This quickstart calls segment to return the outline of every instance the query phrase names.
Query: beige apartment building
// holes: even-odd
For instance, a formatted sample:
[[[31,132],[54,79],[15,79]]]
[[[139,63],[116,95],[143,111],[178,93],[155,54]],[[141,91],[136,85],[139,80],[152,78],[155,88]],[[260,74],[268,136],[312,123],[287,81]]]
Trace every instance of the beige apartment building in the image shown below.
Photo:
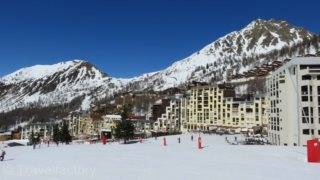
[[[114,131],[117,125],[117,122],[120,122],[122,118],[120,115],[109,114],[111,115],[107,115],[103,116],[102,121],[101,120],[98,124],[99,135],[104,134],[102,135],[106,135],[108,138],[112,138]]]
[[[80,138],[81,139],[93,137],[99,135],[99,131],[98,128],[99,125],[97,121],[92,121],[94,120],[90,117],[75,117],[77,118],[72,118],[68,120],[69,122],[69,126],[70,134],[74,137]]]
[[[267,104],[264,97],[257,97],[250,101],[243,99],[235,98],[234,88],[226,84],[221,84],[219,85],[198,85],[191,87],[187,95],[181,101],[181,117],[182,131],[186,131],[201,130],[201,131],[208,130],[219,127],[223,128],[236,129],[246,131],[255,126],[265,126],[267,122],[266,111],[265,111]]]
[[[104,115],[101,120],[94,120],[90,117],[75,116],[68,118],[70,134],[74,137],[83,138],[101,137],[99,136],[102,134],[104,134],[111,138],[112,134],[112,130],[116,127],[116,123],[121,120],[121,116],[119,115]]]
[[[267,91],[270,104],[269,115],[268,135],[271,143],[278,145],[300,146],[305,145],[308,139],[316,138],[320,138],[320,61],[320,57],[299,57],[291,60],[270,74],[267,79]]]

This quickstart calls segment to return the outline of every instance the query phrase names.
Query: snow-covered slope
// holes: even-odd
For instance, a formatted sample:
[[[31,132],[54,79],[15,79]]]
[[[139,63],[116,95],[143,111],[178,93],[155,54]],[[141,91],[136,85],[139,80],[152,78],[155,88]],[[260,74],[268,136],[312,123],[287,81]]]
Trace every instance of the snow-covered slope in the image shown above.
[[[105,97],[107,95],[119,90],[122,86],[122,82],[120,80],[110,77],[103,73],[88,62],[80,60],[76,60],[50,65],[38,65],[21,69],[1,78],[0,81],[0,100],[1,104],[0,111],[9,111],[16,108],[32,106],[44,106],[67,103],[78,97],[83,97],[83,102],[81,108],[85,110],[89,108],[91,103],[91,99],[97,99]]]
[[[144,75],[136,78],[135,78],[131,85],[140,88],[146,87],[158,90],[163,90],[171,87],[178,86],[192,80],[203,81],[208,81],[214,78],[218,80],[221,77],[225,79],[227,75],[227,70],[234,72],[241,72],[250,68],[266,60],[266,58],[259,58],[259,56],[266,55],[275,50],[280,50],[287,47],[291,47],[305,40],[311,40],[314,34],[301,28],[296,27],[289,24],[285,21],[267,20],[258,19],[252,22],[240,31],[231,32],[208,45],[199,51],[184,59],[176,62],[169,67],[161,71]],[[315,49],[310,48],[301,53],[316,53]],[[256,58],[254,62],[245,62],[245,59]],[[299,53],[295,54],[292,54],[292,56],[298,55]]]
[[[194,180],[198,179],[205,180],[314,180],[319,179],[319,175],[320,165],[316,163],[306,163],[307,152],[306,147],[294,147],[282,146],[230,145],[225,142],[225,136],[207,135],[201,135],[205,148],[199,150],[195,141],[190,140],[190,133],[177,136],[166,136],[167,146],[162,146],[162,138],[154,139],[147,139],[140,143],[125,145],[116,142],[105,145],[99,144],[87,144],[59,145],[58,147],[51,145],[48,147],[44,145],[34,150],[29,146],[6,148],[7,155],[4,161],[0,163],[1,180],[51,180],[55,179],[64,180],[104,180],[106,179],[117,180]],[[229,136],[228,139],[232,141],[235,136]],[[178,136],[181,140],[180,144],[177,140]],[[196,137],[200,134],[193,134]]]

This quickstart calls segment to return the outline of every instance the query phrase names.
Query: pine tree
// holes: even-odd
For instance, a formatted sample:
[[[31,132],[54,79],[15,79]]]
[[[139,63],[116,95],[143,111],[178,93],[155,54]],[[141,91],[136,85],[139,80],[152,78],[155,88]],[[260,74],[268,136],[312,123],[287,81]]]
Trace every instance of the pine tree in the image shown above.
[[[55,124],[53,127],[53,140],[58,146],[60,139],[61,141],[60,135],[60,131],[58,125],[59,124]]]
[[[34,142],[35,144],[39,144],[40,142],[40,138],[41,140],[40,135],[40,133],[36,133],[35,135]]]
[[[31,146],[32,144],[35,149],[35,145],[39,144],[40,142],[40,134],[38,133],[34,133],[34,131],[32,131],[29,137],[29,142]]]
[[[35,142],[35,134],[33,130],[29,136],[29,141],[30,145],[33,145]]]
[[[69,131],[68,123],[65,121],[64,120],[63,125],[61,131],[61,138],[62,142],[67,143],[65,144],[69,144],[72,140],[72,138]]]
[[[121,114],[122,119],[121,121],[117,123],[117,125],[115,129],[115,137],[119,139],[123,139],[125,144],[127,143],[127,141],[134,137],[134,129],[135,129],[133,124],[129,119],[128,121],[129,114],[131,110],[131,106],[124,106],[122,111]]]

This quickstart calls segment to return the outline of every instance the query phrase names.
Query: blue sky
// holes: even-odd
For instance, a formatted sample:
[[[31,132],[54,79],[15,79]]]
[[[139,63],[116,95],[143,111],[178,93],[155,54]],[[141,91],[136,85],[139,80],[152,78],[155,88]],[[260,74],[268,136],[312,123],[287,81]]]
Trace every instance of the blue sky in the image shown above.
[[[50,64],[71,59],[83,59],[88,60],[110,75],[117,77],[129,77],[152,71],[160,70],[200,49],[221,36],[230,32],[241,28],[256,18],[268,19],[272,18],[286,20],[295,25],[303,27],[315,33],[320,33],[320,19],[319,8],[320,4],[318,0],[291,1],[271,0],[265,1],[249,0],[245,1],[233,0],[225,1],[203,0],[130,0],[80,1],[41,0],[15,1],[1,1],[0,12],[0,76],[7,74],[22,67],[38,64]]]

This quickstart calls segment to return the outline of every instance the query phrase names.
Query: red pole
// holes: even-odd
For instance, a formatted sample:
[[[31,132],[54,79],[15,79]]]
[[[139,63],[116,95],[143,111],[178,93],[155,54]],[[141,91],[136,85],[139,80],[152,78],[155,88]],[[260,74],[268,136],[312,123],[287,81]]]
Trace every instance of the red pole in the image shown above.
[[[198,138],[198,149],[202,149],[203,148],[202,145],[202,141],[200,135]]]
[[[105,145],[107,142],[107,137],[105,135],[101,135],[103,136],[101,137],[103,145]]]

